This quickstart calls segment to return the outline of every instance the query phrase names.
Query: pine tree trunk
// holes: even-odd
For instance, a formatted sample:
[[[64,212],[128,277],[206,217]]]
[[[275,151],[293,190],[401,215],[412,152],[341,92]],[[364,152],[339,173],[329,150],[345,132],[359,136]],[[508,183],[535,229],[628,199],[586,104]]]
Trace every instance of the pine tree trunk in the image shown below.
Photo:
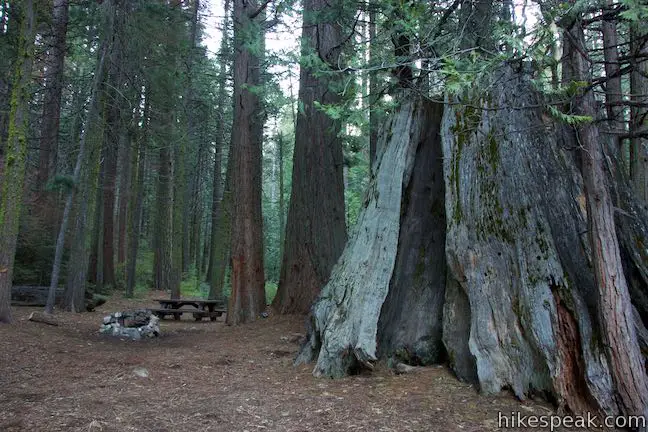
[[[639,104],[643,103],[643,106],[632,106],[630,113],[630,133],[635,135],[630,140],[631,157],[630,162],[630,171],[635,191],[646,209],[648,209],[648,137],[648,108],[646,104],[648,92],[648,44],[646,40],[648,32],[645,28],[645,24],[637,23],[631,26],[631,52],[636,55],[636,63],[631,73],[630,86],[631,101]]]
[[[201,249],[200,245],[201,231],[201,222],[203,218],[202,189],[202,181],[204,173],[205,149],[204,139],[199,144],[196,164],[197,166],[195,171],[192,175],[190,184],[191,196],[190,229],[189,264],[194,264],[197,278],[201,280],[200,267],[200,259]]]
[[[339,133],[341,125],[316,105],[332,105],[340,103],[339,88],[339,74],[321,76],[321,72],[313,70],[305,65],[300,70],[299,102],[303,108],[297,116],[293,162],[292,185],[285,237],[285,244],[278,291],[273,303],[273,308],[281,313],[307,313],[313,301],[328,280],[332,268],[339,257],[347,240],[345,215],[342,142]],[[303,52],[310,53],[314,49],[333,71],[338,68],[343,38],[341,26],[333,21],[325,21],[323,12],[329,7],[325,1],[309,0],[304,3],[304,22],[302,30]]]
[[[52,171],[54,156],[57,151],[63,81],[63,69],[66,50],[66,39],[68,19],[68,0],[54,0],[52,7],[51,34],[48,38],[48,52],[46,53],[45,64],[47,72],[44,89],[44,93],[39,156],[39,163],[37,177],[37,185],[41,193],[42,208],[46,211],[51,203],[46,204],[44,190]]]
[[[12,321],[10,302],[14,262],[19,225],[19,217],[21,208],[26,164],[28,123],[30,92],[29,86],[30,82],[34,55],[35,22],[33,0],[24,0],[21,4],[20,33],[17,59],[15,65],[10,106],[8,133],[5,152],[5,164],[2,180],[2,196],[0,200],[0,323]]]
[[[132,181],[136,182],[135,200],[131,200],[130,204],[128,226],[129,250],[127,255],[126,278],[126,296],[130,297],[133,296],[136,282],[136,269],[141,231],[141,224],[144,200],[144,184],[148,143],[149,109],[148,91],[145,97],[144,106],[142,131],[139,137],[137,150],[134,152],[133,159],[137,161],[136,168]]]
[[[598,316],[600,321],[602,336],[614,384],[619,395],[621,411],[626,415],[642,415],[648,419],[648,378],[645,372],[645,365],[638,343],[632,306],[620,254],[619,245],[614,222],[614,211],[604,168],[605,159],[603,142],[600,138],[598,128],[591,122],[576,130],[584,151],[582,169],[587,207],[588,231],[591,246],[595,281],[598,288]],[[585,38],[580,24],[577,20],[567,31],[566,44],[574,44],[575,49],[569,50],[573,55],[565,60],[572,63],[578,81],[590,82],[589,68],[580,52],[586,52]],[[578,114],[596,118],[595,100],[592,91],[588,91],[576,100],[575,111]]]
[[[619,43],[616,25],[616,22],[612,20],[604,20],[601,22],[604,47],[605,73],[607,78],[605,89],[605,95],[606,111],[610,129],[614,133],[613,137],[614,147],[608,150],[618,153],[621,157],[621,142],[619,135],[624,131],[625,121],[623,114],[623,98],[618,48]],[[612,0],[607,0],[607,5],[612,7]]]
[[[286,222],[284,182],[284,145],[282,133],[280,131],[277,140],[277,160],[279,175],[278,183],[279,193],[279,200],[278,212],[280,236],[279,239],[279,259],[282,260],[284,255]]]
[[[261,174],[262,142],[258,132],[262,129],[259,95],[253,89],[260,84],[260,70],[259,53],[251,51],[248,46],[259,46],[254,42],[250,42],[249,37],[258,42],[263,36],[258,27],[259,6],[256,1],[234,0],[234,30],[235,54],[233,70],[234,84],[234,123],[232,131],[232,197],[232,216],[231,259],[232,263],[231,284],[231,296],[228,303],[227,324],[234,325],[254,321],[265,308],[265,298],[261,201]]]
[[[232,210],[231,179],[233,162],[231,140],[228,147],[228,158],[224,186],[221,172],[222,168],[223,153],[226,147],[224,142],[225,118],[224,112],[227,102],[227,95],[226,91],[227,77],[226,69],[230,58],[229,44],[227,35],[229,8],[230,4],[229,0],[225,0],[224,6],[223,31],[224,36],[221,40],[221,44],[219,52],[220,57],[218,83],[218,109],[214,143],[213,188],[212,197],[211,230],[209,238],[209,259],[206,279],[210,285],[209,299],[224,299],[224,291],[225,275],[230,255],[231,235],[231,214]]]
[[[182,143],[178,140],[173,152],[172,197],[172,215],[173,219],[172,223],[171,254],[172,258],[171,262],[172,266],[171,273],[171,284],[169,288],[171,291],[171,298],[180,298],[181,292],[181,284],[185,259],[185,248],[188,246],[185,241],[187,231],[186,194],[187,189],[186,180],[186,152]],[[174,114],[172,124],[176,123]]]
[[[379,92],[378,79],[375,74],[370,74],[369,77],[369,125],[369,163],[372,167],[376,158],[376,148],[378,136],[378,131],[379,125],[377,107],[376,105],[379,100],[378,93]],[[377,52],[376,30],[377,22],[376,11],[371,7],[369,14],[369,64],[372,65],[375,60]]]
[[[98,115],[98,94],[103,85],[105,58],[107,44],[104,45],[97,63],[93,84],[89,110],[86,125],[82,131],[73,176],[74,186],[78,187],[81,177],[81,170],[85,163],[86,168],[92,171],[94,165],[86,160],[88,130],[93,127]],[[66,233],[75,194],[74,187],[67,194],[60,227],[57,239],[48,298],[45,308],[45,313],[49,314],[53,313],[56,292],[58,285]],[[85,245],[85,221],[87,210],[87,198],[81,202],[81,207],[77,216],[77,226],[75,231],[78,235],[76,240]],[[80,311],[85,309],[84,296],[84,290],[76,290],[77,294],[66,295],[66,299],[71,301],[64,306],[70,310]],[[77,301],[82,301],[81,305]]]
[[[120,279],[124,274],[124,270],[123,266],[126,262],[128,246],[127,241],[127,228],[129,216],[128,214],[129,204],[132,199],[131,193],[132,171],[134,170],[131,163],[132,157],[131,153],[132,140],[130,126],[124,125],[125,130],[121,132],[121,142],[118,160],[119,172],[119,188],[117,226],[118,226],[117,245],[117,263],[122,273]]]
[[[114,289],[115,285],[115,273],[114,258],[115,252],[114,243],[114,220],[115,192],[117,169],[117,160],[119,136],[118,128],[120,127],[119,121],[120,115],[118,106],[113,102],[119,98],[114,91],[107,91],[114,97],[108,97],[106,102],[107,106],[105,117],[106,126],[102,157],[104,166],[102,189],[103,220],[102,227],[103,232],[102,237],[102,258],[103,281],[104,285]],[[114,89],[118,81],[113,79],[108,88]]]
[[[92,234],[87,228],[93,226],[96,212],[92,213],[94,209],[101,208],[94,203],[99,198],[97,193],[100,161],[102,128],[98,124],[93,124],[89,115],[87,123],[86,142],[85,146],[90,146],[83,161],[82,173],[79,182],[79,189],[76,195],[77,206],[74,223],[72,238],[70,245],[70,255],[67,267],[67,276],[62,308],[69,311],[81,312],[86,310],[86,285],[88,277],[89,264],[93,243]],[[94,116],[95,122],[98,117],[98,111]]]
[[[156,290],[167,290],[172,288],[172,228],[173,206],[169,205],[172,203],[172,163],[170,151],[167,146],[161,146],[159,150],[158,188],[157,192],[156,205],[157,212],[156,217],[157,221],[154,236],[156,236],[155,261],[154,267],[155,271],[154,286]]]
[[[230,144],[230,148],[225,180],[221,199],[217,203],[217,208],[212,207],[212,232],[210,244],[210,251],[209,266],[211,270],[209,299],[219,299],[224,298],[225,278],[226,272],[229,265],[229,259],[231,254],[230,249],[232,241],[231,234],[233,203],[231,179],[233,168],[232,148]],[[219,155],[214,157],[223,157]]]

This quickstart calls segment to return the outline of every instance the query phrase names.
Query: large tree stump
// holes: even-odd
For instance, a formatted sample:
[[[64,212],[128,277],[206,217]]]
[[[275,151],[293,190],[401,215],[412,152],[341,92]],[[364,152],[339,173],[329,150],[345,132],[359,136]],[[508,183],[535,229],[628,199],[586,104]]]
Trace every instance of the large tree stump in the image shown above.
[[[399,108],[383,131],[379,148],[379,157],[363,208],[352,236],[321,295],[313,307],[311,333],[296,362],[307,362],[317,359],[314,375],[338,377],[364,367],[371,368],[377,357],[377,338],[386,342],[383,351],[393,351],[399,346],[410,344],[410,350],[422,359],[436,359],[439,355],[440,339],[440,313],[443,295],[443,283],[436,285],[437,292],[421,295],[427,288],[427,284],[411,283],[416,278],[427,281],[430,277],[419,267],[426,264],[430,253],[442,257],[443,240],[437,233],[416,238],[428,224],[401,230],[402,220],[423,221],[416,212],[423,211],[429,218],[429,203],[422,206],[406,199],[414,191],[435,203],[431,191],[436,192],[438,218],[443,219],[442,192],[440,173],[440,150],[438,133],[442,107],[413,97]],[[404,270],[402,281],[395,283],[400,287],[391,294],[394,302],[401,301],[411,305],[422,300],[423,306],[413,308],[411,316],[384,303],[391,286],[395,267]],[[422,259],[412,261],[414,268],[407,262],[399,261],[399,241],[404,241],[408,248],[415,245]],[[435,251],[431,246],[435,238],[442,249]],[[423,162],[415,167],[417,151],[424,156],[419,159]],[[420,178],[422,185],[415,186],[414,178]],[[380,336],[378,321],[383,316]],[[436,308],[438,315],[430,314]],[[442,232],[444,224],[438,224]],[[439,166],[435,173],[435,163]]]
[[[493,393],[509,387],[521,400],[538,391],[552,395],[559,404],[575,412],[596,411],[618,414],[614,387],[600,334],[596,287],[593,276],[581,177],[569,150],[576,147],[572,137],[542,113],[543,100],[524,75],[504,66],[493,78],[495,83],[488,95],[459,101],[463,106],[455,105],[444,114],[443,139],[446,187],[448,282],[444,310],[444,341],[449,352],[450,364],[460,377],[476,379],[483,391]],[[470,327],[457,331],[465,323]]]

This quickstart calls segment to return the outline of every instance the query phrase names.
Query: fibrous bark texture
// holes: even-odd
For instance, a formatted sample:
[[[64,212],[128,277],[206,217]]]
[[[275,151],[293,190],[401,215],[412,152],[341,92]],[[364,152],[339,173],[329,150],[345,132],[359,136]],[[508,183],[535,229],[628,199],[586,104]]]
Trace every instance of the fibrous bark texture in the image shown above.
[[[551,121],[544,123],[539,109],[525,109],[524,106],[541,106],[541,100],[521,74],[505,69],[495,77],[496,84],[490,93],[446,110],[443,127],[444,169],[446,184],[448,282],[444,312],[444,341],[449,353],[450,364],[461,379],[477,379],[484,392],[495,393],[508,386],[521,399],[533,391],[556,393],[560,401],[579,411],[588,409],[592,395],[605,407],[613,394],[602,346],[592,326],[596,321],[595,288],[589,260],[584,210],[580,179],[569,154],[560,148],[561,136]],[[456,323],[471,323],[459,332]]]
[[[291,194],[285,239],[285,245],[278,291],[272,306],[282,313],[307,313],[313,301],[329,278],[331,270],[342,252],[346,241],[342,140],[339,136],[341,123],[333,119],[316,104],[331,105],[340,103],[341,97],[334,87],[340,77],[339,73],[326,73],[304,65],[300,73],[299,100],[303,109],[297,118]],[[329,11],[329,16],[324,14],[330,6],[323,0],[306,0],[304,4],[304,23],[302,31],[302,52],[311,53],[314,49],[320,58],[326,61],[327,68],[337,69],[343,40],[342,29],[336,21],[337,17]]]
[[[446,360],[460,379],[478,384],[486,394],[511,389],[521,400],[537,393],[548,396],[562,407],[576,413],[592,412],[623,413],[602,335],[587,220],[583,182],[575,161],[573,129],[566,130],[543,113],[544,100],[533,88],[527,74],[507,65],[500,67],[487,94],[448,99],[445,109],[418,101],[406,103],[392,115],[379,140],[378,155],[366,201],[356,229],[312,311],[312,327],[296,362],[317,361],[314,375],[337,377],[364,367],[370,368],[377,357],[394,356],[409,363],[424,364]],[[628,274],[633,274],[630,287],[635,309],[631,315],[645,356],[648,334],[640,316],[646,311],[646,276],[644,211],[636,201],[622,170],[614,170],[618,211],[617,231]]]
[[[431,347],[439,348],[440,338],[440,314],[435,316],[432,311],[439,309],[444,284],[430,285],[428,271],[422,268],[435,251],[429,246],[435,242],[443,248],[442,238],[427,234],[414,239],[423,227],[415,226],[421,221],[416,213],[422,207],[429,211],[430,205],[415,203],[416,194],[424,194],[439,205],[442,201],[442,187],[432,183],[440,180],[440,146],[438,135],[441,108],[411,97],[412,100],[399,108],[385,128],[379,140],[377,165],[368,191],[365,205],[353,234],[321,295],[313,307],[312,326],[308,340],[297,360],[302,363],[317,359],[314,374],[337,377],[371,365],[378,355],[377,341],[381,340],[390,351],[400,346],[424,359],[438,356]],[[402,312],[384,303],[389,293],[391,301],[413,305],[416,296],[430,313],[420,315],[415,308],[413,315],[404,317]],[[407,247],[418,247],[416,253],[422,254],[411,263],[409,250],[400,251],[399,242]],[[406,229],[401,229],[401,221],[412,222]],[[394,279],[394,269],[402,270],[402,274]],[[422,162],[416,163],[418,150]],[[441,216],[444,207],[438,206]]]
[[[25,0],[22,5],[22,15],[20,21],[20,41],[13,79],[13,85],[10,105],[9,126],[6,148],[6,157],[2,180],[0,202],[0,323],[11,322],[12,318],[11,314],[10,303],[13,270],[19,225],[19,217],[21,208],[27,156],[27,137],[29,100],[30,94],[29,89],[34,53],[34,41],[35,23],[34,6],[32,0]]]
[[[231,184],[233,191],[231,241],[231,294],[228,305],[227,323],[231,325],[254,321],[265,308],[265,298],[261,201],[261,180],[262,136],[258,133],[262,127],[259,95],[252,89],[260,84],[260,60],[258,55],[249,48],[250,41],[245,39],[250,36],[257,43],[264,36],[259,32],[258,23],[259,6],[256,1],[234,0],[234,19],[235,58],[233,67],[234,81],[234,123],[232,131],[232,170]]]

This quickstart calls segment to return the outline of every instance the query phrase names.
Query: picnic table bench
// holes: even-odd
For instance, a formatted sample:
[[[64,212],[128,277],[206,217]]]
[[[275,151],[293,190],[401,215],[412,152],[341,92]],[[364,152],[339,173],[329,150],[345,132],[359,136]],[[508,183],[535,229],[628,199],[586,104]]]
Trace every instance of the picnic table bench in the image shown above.
[[[153,299],[160,303],[161,308],[150,308],[150,312],[162,319],[171,314],[175,320],[180,320],[183,313],[192,313],[195,320],[199,321],[208,316],[211,321],[215,321],[226,312],[225,303],[221,300],[182,299]]]

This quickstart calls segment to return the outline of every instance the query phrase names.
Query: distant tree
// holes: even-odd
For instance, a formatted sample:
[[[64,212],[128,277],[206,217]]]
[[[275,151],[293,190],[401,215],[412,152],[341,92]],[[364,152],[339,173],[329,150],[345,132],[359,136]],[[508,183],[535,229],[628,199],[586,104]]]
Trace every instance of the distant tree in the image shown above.
[[[224,298],[225,271],[227,267],[231,241],[231,165],[231,140],[229,140],[230,145],[226,145],[225,135],[226,109],[228,100],[226,88],[227,82],[227,67],[231,60],[228,28],[230,5],[229,0],[224,1],[224,15],[222,29],[221,43],[218,55],[219,65],[217,81],[218,91],[216,99],[217,106],[216,115],[216,124],[214,132],[214,159],[212,171],[211,232],[209,238],[210,252],[206,279],[210,285],[209,299]],[[222,173],[223,155],[229,147],[226,178],[223,182]]]
[[[95,128],[98,115],[98,100],[99,94],[104,84],[106,59],[108,44],[104,42],[99,52],[99,57],[95,71],[92,92],[90,96],[90,106],[86,124],[82,131],[76,160],[72,177],[75,186],[68,191],[58,234],[48,296],[45,312],[49,314],[53,313],[61,268],[66,235],[76,189],[82,179],[82,168],[90,171],[94,170],[93,164],[89,162],[93,159],[87,158],[88,144],[88,133]],[[83,257],[87,256],[86,249],[85,227],[88,209],[86,203],[87,199],[84,199],[77,213],[75,232],[76,236],[75,240],[80,243],[71,248],[78,254],[72,256],[77,258],[87,267],[86,261]],[[66,288],[64,306],[67,310],[76,311],[83,311],[85,307],[85,279],[81,279],[77,284],[69,284]],[[68,280],[74,280],[74,273],[71,274]],[[79,272],[85,276],[85,271]],[[81,188],[87,188],[84,184]],[[77,256],[81,251],[81,257]]]
[[[630,170],[634,188],[644,205],[648,209],[648,75],[648,31],[645,25],[645,21],[641,19],[631,22],[630,41],[630,53],[633,60],[630,81],[630,98],[631,103],[630,114],[630,125],[629,129],[631,138],[630,143],[631,161]]]
[[[64,61],[66,53],[66,39],[69,7],[68,0],[56,0],[52,2],[51,24],[47,42],[45,57],[45,74],[44,96],[41,127],[39,164],[37,178],[37,185],[41,192],[41,199],[44,198],[44,191],[53,167],[54,157],[57,151],[61,106],[61,100],[63,85]]]

